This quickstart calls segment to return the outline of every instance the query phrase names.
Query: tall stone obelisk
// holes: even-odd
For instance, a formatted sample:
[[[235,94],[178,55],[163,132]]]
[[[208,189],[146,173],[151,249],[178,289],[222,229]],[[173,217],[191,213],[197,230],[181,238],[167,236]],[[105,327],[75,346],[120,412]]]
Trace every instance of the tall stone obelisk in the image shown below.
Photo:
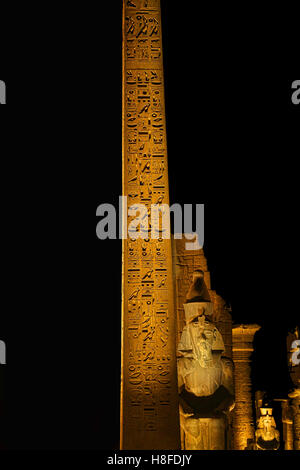
[[[172,264],[171,239],[162,239],[162,232],[156,235],[160,238],[154,239],[149,232],[146,238],[123,239],[122,305],[122,366],[121,389],[121,449],[180,449],[180,442],[176,356],[176,316],[173,303]],[[139,204],[146,205],[150,217],[152,204],[169,204],[166,130],[160,0],[123,0],[123,196],[127,196],[128,206]],[[123,227],[125,235],[130,227],[131,218],[126,215]]]

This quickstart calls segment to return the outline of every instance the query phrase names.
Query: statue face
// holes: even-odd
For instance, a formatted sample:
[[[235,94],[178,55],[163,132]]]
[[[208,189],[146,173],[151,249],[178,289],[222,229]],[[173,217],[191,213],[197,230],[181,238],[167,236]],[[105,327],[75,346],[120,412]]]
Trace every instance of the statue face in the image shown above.
[[[208,328],[203,329],[203,327],[199,326],[202,324],[198,321],[194,321],[191,323],[192,327],[192,331],[195,338],[200,339],[205,341],[210,345],[212,345],[215,338],[214,332],[212,329]]]
[[[215,336],[213,331],[208,329],[206,329],[205,331],[204,329],[203,335],[206,340],[207,342],[208,340],[208,343],[212,346]]]
[[[267,430],[270,430],[272,424],[272,420],[271,417],[267,416],[264,419],[264,425]]]
[[[278,441],[275,445],[275,446],[279,447],[279,433],[276,428],[276,424],[274,419],[273,416],[267,415],[265,415],[260,417],[257,430],[256,433],[256,439],[261,438],[266,441],[271,441],[275,439]]]
[[[211,324],[210,326],[204,325],[204,319],[203,317],[199,317],[196,319],[190,324],[192,328],[192,334],[195,340],[198,341],[205,342],[210,349],[212,349],[213,344],[216,339],[216,331],[215,327]]]

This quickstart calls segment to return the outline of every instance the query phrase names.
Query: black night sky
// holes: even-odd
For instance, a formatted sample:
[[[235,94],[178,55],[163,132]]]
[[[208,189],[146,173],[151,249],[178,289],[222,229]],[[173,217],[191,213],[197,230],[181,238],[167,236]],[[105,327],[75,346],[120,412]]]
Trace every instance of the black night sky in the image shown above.
[[[85,37],[86,48],[77,48],[80,59],[74,69],[73,82],[59,74],[59,98],[69,93],[78,100],[86,97],[88,105],[76,110],[64,100],[60,114],[50,117],[38,104],[39,111],[28,121],[23,109],[14,119],[27,157],[18,167],[18,178],[26,171],[33,181],[21,194],[29,198],[25,238],[15,244],[20,253],[14,265],[22,282],[29,281],[31,288],[18,293],[22,300],[22,309],[17,308],[13,297],[18,326],[1,324],[0,338],[7,341],[8,354],[2,403],[2,447],[16,449],[119,449],[119,407],[121,312],[121,240],[98,241],[90,216],[101,203],[118,204],[122,181],[121,1],[105,2],[101,24],[89,29]],[[271,398],[285,397],[290,387],[286,364],[285,338],[288,330],[299,323],[297,278],[292,270],[298,263],[298,171],[296,165],[299,149],[299,107],[291,104],[291,86],[293,79],[282,78],[277,69],[268,68],[264,48],[239,28],[218,34],[214,21],[208,35],[200,8],[193,12],[174,7],[174,0],[162,0],[170,195],[172,203],[205,203],[205,251],[214,289],[231,305],[234,323],[258,323],[263,329],[257,334],[253,370],[253,382],[255,390],[266,390]],[[43,65],[38,74],[27,80],[40,101],[52,80],[46,81],[48,67]],[[13,101],[14,86],[20,97],[25,86],[7,78],[0,78],[7,80],[8,96]],[[12,171],[9,177],[16,188],[18,184]],[[16,143],[10,137],[10,144],[17,153]],[[33,262],[33,252],[38,254]]]

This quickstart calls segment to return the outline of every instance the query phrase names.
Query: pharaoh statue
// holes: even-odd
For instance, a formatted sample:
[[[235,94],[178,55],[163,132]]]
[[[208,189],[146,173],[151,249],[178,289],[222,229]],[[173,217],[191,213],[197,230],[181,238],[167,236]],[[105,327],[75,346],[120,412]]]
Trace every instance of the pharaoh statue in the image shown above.
[[[278,450],[280,445],[280,434],[278,430],[277,430],[272,408],[260,408],[260,416],[258,420],[256,433],[255,434],[255,450]]]
[[[226,450],[226,438],[227,416],[234,406],[233,364],[231,359],[223,357],[224,349],[224,343],[221,335],[213,322],[213,307],[208,290],[205,284],[203,271],[199,270],[193,273],[193,282],[188,293],[184,306],[186,325],[183,330],[178,347],[178,377],[180,412],[181,444],[182,450]]]

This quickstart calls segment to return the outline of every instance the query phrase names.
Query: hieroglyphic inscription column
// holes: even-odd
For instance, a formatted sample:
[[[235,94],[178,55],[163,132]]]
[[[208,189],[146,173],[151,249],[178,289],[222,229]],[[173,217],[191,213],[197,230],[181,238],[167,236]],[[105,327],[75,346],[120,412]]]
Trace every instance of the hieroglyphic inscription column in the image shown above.
[[[171,240],[161,239],[161,232],[158,239],[152,239],[149,232],[146,238],[128,239],[123,240],[122,346],[121,411],[121,449],[180,449],[180,444],[176,358],[176,318],[173,303]],[[145,204],[151,217],[151,204],[169,204],[165,108],[160,0],[123,0],[123,195],[128,197],[128,205]],[[131,218],[127,217],[127,225],[130,226]]]

